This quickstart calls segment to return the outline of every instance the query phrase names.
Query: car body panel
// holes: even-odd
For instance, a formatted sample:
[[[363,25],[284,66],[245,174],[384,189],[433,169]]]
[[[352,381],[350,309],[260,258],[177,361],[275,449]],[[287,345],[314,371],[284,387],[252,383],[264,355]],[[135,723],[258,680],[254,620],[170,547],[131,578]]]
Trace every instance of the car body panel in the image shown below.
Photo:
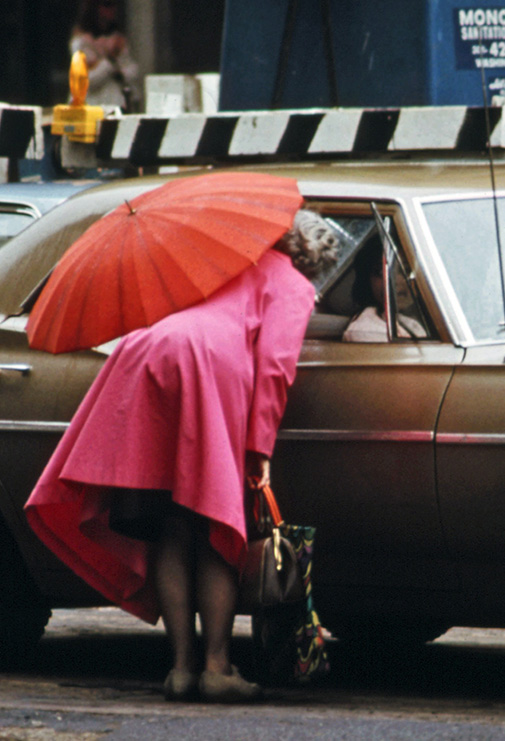
[[[28,526],[22,509],[28,493],[32,490],[39,476],[83,397],[103,363],[105,356],[97,352],[82,352],[79,356],[70,354],[54,355],[29,349],[22,321],[11,322],[0,327],[0,441],[1,459],[0,480],[4,488],[4,495],[0,497],[0,512],[9,523],[33,575],[46,593],[61,593],[61,575],[66,571],[61,564],[38,540]],[[67,579],[72,591],[74,578]],[[56,587],[51,583],[56,575]]]
[[[464,363],[457,368],[448,390],[437,430],[437,461],[441,508],[449,544],[455,558],[462,561],[470,556],[484,560],[505,561],[505,544],[503,535],[505,523],[505,406],[500,402],[503,395],[503,365],[505,358],[505,346],[491,348],[473,348],[467,351]]]
[[[468,349],[463,365],[457,368],[448,390],[437,430],[437,476],[439,484],[440,511],[448,548],[457,567],[462,591],[465,595],[466,608],[470,613],[469,624],[483,624],[496,622],[498,614],[505,614],[505,545],[503,536],[505,527],[505,412],[503,402],[503,379],[505,350],[503,346]]]
[[[373,584],[394,587],[416,588],[430,583],[433,588],[455,588],[455,571],[449,561],[439,517],[435,476],[435,433],[438,414],[455,365],[462,359],[462,350],[436,345],[373,345],[363,363],[363,347],[357,344],[314,341],[307,340],[302,351],[297,377],[279,433],[274,460],[276,486],[287,520],[297,522],[310,522],[318,526],[318,554],[314,566],[315,578],[325,584]],[[436,573],[426,574],[426,561],[436,557],[438,565]]]

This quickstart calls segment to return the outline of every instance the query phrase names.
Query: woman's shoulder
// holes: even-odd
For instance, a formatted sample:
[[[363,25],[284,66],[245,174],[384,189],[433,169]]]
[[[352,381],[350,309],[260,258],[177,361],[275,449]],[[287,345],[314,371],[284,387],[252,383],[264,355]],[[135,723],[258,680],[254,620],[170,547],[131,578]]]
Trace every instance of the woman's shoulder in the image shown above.
[[[385,321],[379,316],[375,307],[370,306],[364,308],[360,313],[353,318],[342,336],[343,342],[378,342],[387,341],[387,329]]]
[[[386,325],[384,321],[379,315],[375,307],[371,306],[367,306],[352,318],[349,327],[355,326],[366,325],[379,326]]]
[[[295,289],[296,287],[312,295],[312,299],[315,295],[315,289],[312,283],[297,269],[293,265],[290,257],[286,254],[274,249],[269,249],[259,260],[257,266],[261,272],[265,274],[271,283],[278,283],[279,285],[290,284]]]

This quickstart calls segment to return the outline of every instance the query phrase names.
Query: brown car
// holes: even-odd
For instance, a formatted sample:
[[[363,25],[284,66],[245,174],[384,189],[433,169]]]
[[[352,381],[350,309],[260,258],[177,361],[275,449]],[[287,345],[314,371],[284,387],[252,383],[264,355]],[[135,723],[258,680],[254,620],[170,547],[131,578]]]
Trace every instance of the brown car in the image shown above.
[[[406,161],[261,167],[275,174],[296,177],[308,204],[322,213],[340,236],[341,258],[337,268],[318,285],[318,304],[308,330],[274,456],[273,481],[286,521],[317,526],[314,572],[315,599],[323,623],[341,637],[366,637],[377,641],[430,640],[453,625],[505,626],[505,307],[504,268],[498,236],[505,221],[504,200],[491,192],[489,172],[484,162],[418,164]],[[157,176],[107,184],[83,192],[47,214],[0,250],[0,578],[0,661],[4,665],[22,656],[42,633],[51,608],[102,604],[103,600],[48,552],[30,531],[22,508],[47,460],[106,356],[107,348],[56,356],[29,350],[24,330],[32,292],[67,248],[94,221],[123,201],[164,182]],[[365,268],[380,286],[383,304],[379,306],[358,290]],[[504,184],[505,168],[496,166],[497,189]],[[365,334],[354,331],[365,316]],[[363,259],[375,250],[375,262]]]

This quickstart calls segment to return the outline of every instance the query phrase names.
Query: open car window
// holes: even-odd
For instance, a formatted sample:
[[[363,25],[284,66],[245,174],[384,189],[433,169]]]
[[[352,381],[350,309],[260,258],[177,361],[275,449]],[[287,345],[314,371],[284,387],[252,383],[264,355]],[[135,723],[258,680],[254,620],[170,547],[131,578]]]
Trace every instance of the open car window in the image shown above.
[[[353,257],[375,228],[373,218],[362,218],[324,215],[325,220],[336,233],[339,240],[339,258],[337,264],[330,267],[313,281],[317,292],[317,300],[322,303],[329,294],[353,261]]]
[[[28,212],[18,211],[9,211],[0,207],[0,247],[17,234],[33,222],[35,217]]]
[[[328,271],[314,282],[317,294],[317,308],[309,326],[308,337],[353,341],[377,342],[418,340],[431,338],[427,316],[407,262],[399,246],[398,236],[391,221],[386,223],[393,249],[379,232],[377,222],[371,212],[370,217],[333,215],[324,214],[324,218],[338,234],[340,242],[340,255],[338,264],[330,267]],[[370,279],[363,273],[373,266],[367,266],[367,253],[374,253],[374,272],[380,273],[383,282],[387,280],[388,290],[384,290],[380,302],[381,310],[373,303],[371,291],[365,289]],[[391,318],[389,335],[386,322],[388,314]],[[355,332],[359,319],[361,332]]]

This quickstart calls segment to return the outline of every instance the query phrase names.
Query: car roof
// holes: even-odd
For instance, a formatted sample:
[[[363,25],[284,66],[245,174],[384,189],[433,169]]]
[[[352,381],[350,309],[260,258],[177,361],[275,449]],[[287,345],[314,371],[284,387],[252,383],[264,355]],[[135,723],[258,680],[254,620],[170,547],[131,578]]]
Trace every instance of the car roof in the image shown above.
[[[483,158],[472,163],[439,161],[419,162],[406,160],[379,162],[323,162],[252,165],[221,169],[237,171],[263,172],[297,179],[303,195],[315,198],[335,197],[351,199],[406,200],[416,197],[479,192],[489,192],[491,183],[488,162]],[[71,200],[62,203],[8,242],[0,251],[0,314],[6,315],[18,313],[21,305],[37,283],[44,280],[65,250],[98,218],[122,203],[173,178],[173,174],[167,176],[158,175],[107,182],[77,193]],[[505,164],[494,167],[497,187],[505,190]],[[209,172],[209,168],[189,167],[177,175],[188,176]]]
[[[446,196],[451,193],[455,195],[476,192],[491,192],[490,162],[484,157],[463,160],[431,159],[424,161],[409,158],[335,161],[240,166],[240,170],[259,170],[273,174],[296,178],[304,195],[311,196],[324,195],[332,197],[359,198],[377,198],[402,200],[420,197]],[[494,163],[496,188],[505,191],[505,162]]]

